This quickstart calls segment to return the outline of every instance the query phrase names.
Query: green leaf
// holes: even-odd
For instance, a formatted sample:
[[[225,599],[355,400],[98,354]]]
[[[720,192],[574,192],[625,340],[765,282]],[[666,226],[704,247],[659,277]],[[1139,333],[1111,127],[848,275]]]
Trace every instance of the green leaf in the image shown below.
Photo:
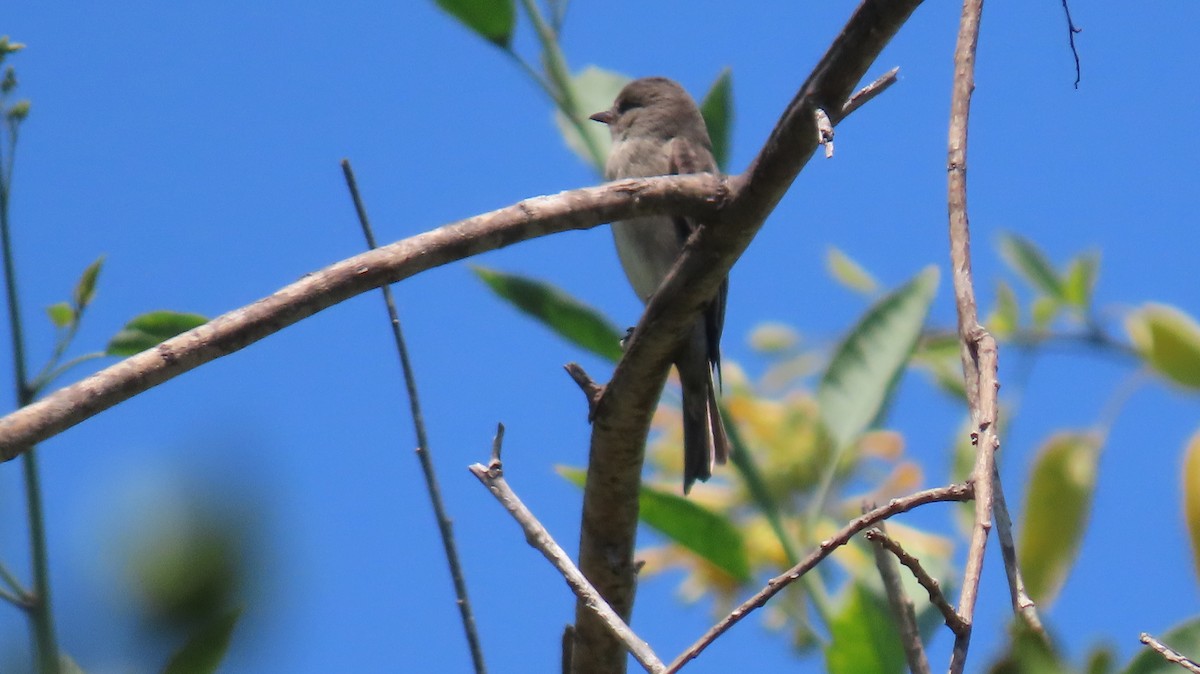
[[[730,68],[724,68],[710,87],[700,104],[700,110],[705,122],[712,144],[713,155],[721,171],[725,172],[728,165],[734,116],[732,94],[732,77]]]
[[[132,320],[116,335],[112,338],[106,348],[106,355],[123,357],[132,355],[153,347],[165,340],[206,323],[208,319],[201,315],[168,311],[156,311],[140,315]]]
[[[1155,635],[1159,641],[1176,651],[1194,660],[1200,659],[1200,618],[1192,618],[1178,625],[1162,635]],[[1178,674],[1184,671],[1178,664],[1168,662],[1157,652],[1145,645],[1141,651],[1134,657],[1126,668],[1122,670],[1122,674]]]
[[[1126,318],[1126,329],[1134,345],[1148,364],[1169,380],[1190,389],[1200,389],[1200,327],[1192,317],[1171,306],[1147,303]]]
[[[1008,648],[999,661],[988,668],[988,674],[1076,674],[1076,670],[1067,663],[1063,658],[1041,635],[1037,634],[1018,621],[1010,631],[1011,641]]]
[[[826,667],[829,674],[900,674],[905,670],[906,662],[894,620],[884,600],[859,583],[855,583],[846,590],[847,596],[829,623],[830,640],[825,649]]]
[[[1053,435],[1040,449],[1031,470],[1022,516],[1022,524],[1018,545],[1018,561],[1030,596],[1041,605],[1048,606],[1059,592],[1079,551],[1089,517],[1092,498],[1095,488],[1100,446],[1098,438],[1089,434],[1063,432]]]
[[[83,271],[72,294],[72,303],[77,313],[81,314],[94,298],[97,279],[103,265],[105,258],[101,255]]]
[[[985,325],[998,337],[1006,337],[1012,335],[1020,326],[1020,312],[1019,305],[1014,292],[1009,284],[1002,280],[998,282],[997,289],[996,305],[991,315],[985,321]]]
[[[515,3],[511,0],[436,0],[437,5],[460,21],[465,26],[487,40],[499,46],[507,48],[510,44],[516,20]]]
[[[1196,573],[1200,578],[1200,432],[1196,432],[1189,441],[1185,449],[1182,469],[1184,512],[1186,525],[1190,539]]]
[[[60,302],[47,307],[46,311],[52,323],[58,328],[65,328],[72,324],[76,319],[76,312],[68,302]]]
[[[843,447],[852,442],[878,418],[915,348],[938,284],[938,269],[930,265],[905,285],[876,302],[863,316],[837,349],[819,385],[817,396],[823,423],[838,448]]]
[[[235,627],[242,611],[237,609],[219,617],[193,634],[188,640],[171,658],[164,669],[162,674],[207,674],[216,672],[226,653]]]
[[[642,483],[639,489],[639,519],[674,543],[690,551],[727,574],[737,582],[744,583],[750,579],[750,565],[742,535],[735,525],[724,515],[705,508],[694,501]],[[582,488],[586,481],[586,472],[579,469],[559,467],[558,472],[569,481]]]
[[[1043,253],[1036,245],[1021,236],[1009,233],[1001,234],[999,245],[1000,255],[1014,271],[1032,286],[1047,295],[1057,299],[1063,299],[1063,283],[1056,272]]]
[[[880,285],[876,279],[864,268],[838,248],[830,246],[827,251],[826,260],[826,266],[832,278],[849,289],[868,296],[876,295],[879,291]]]
[[[1034,328],[1039,331],[1045,331],[1057,316],[1063,305],[1059,299],[1052,297],[1043,295],[1038,297],[1033,301],[1031,309],[1031,315]]]
[[[1087,309],[1092,300],[1093,292],[1098,272],[1099,260],[1099,253],[1084,253],[1070,262],[1066,273],[1063,286],[1063,298],[1071,306],[1081,310]]]
[[[612,362],[618,361],[622,354],[620,343],[623,335],[613,324],[597,311],[550,284],[526,277],[501,272],[481,267],[471,267],[475,274],[482,280],[499,296],[539,321],[570,342]]]
[[[944,392],[954,398],[966,401],[965,383],[963,379],[960,342],[957,333],[943,333],[935,335],[927,335],[921,338],[912,358],[912,363],[928,372],[933,378],[934,383]]]
[[[593,66],[589,66],[572,78],[571,84],[579,107],[584,116],[611,108],[621,89],[631,80],[627,76]],[[587,119],[582,120],[583,130],[590,136],[601,151],[601,158],[593,158],[588,149],[588,145],[580,135],[576,127],[560,110],[555,110],[555,121],[568,147],[587,163],[591,165],[602,174],[604,170],[604,161],[611,143],[611,137],[607,126]]]

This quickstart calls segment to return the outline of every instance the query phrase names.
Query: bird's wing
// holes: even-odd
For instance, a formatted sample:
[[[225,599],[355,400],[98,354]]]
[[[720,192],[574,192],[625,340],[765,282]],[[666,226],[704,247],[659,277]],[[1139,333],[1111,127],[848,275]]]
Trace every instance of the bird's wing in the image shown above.
[[[670,143],[670,174],[682,175],[700,173],[718,173],[714,157],[709,149],[681,137],[675,137]],[[728,289],[728,278],[724,278],[716,294],[704,310],[708,359],[720,382],[720,357],[719,346],[722,333]],[[674,221],[682,245],[699,226],[694,220],[677,216]]]

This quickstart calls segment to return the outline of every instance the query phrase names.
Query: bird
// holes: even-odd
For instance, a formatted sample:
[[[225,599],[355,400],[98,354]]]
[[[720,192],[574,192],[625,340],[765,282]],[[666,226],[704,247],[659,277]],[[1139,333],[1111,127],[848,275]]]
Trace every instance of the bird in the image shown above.
[[[706,124],[696,103],[683,87],[666,77],[648,77],[630,81],[619,93],[610,109],[592,114],[589,119],[608,125],[612,141],[604,172],[607,180],[681,174],[718,173]],[[706,481],[711,477],[714,463],[725,463],[729,454],[729,442],[717,402],[717,384],[720,380],[720,344],[729,282],[727,277],[691,326],[673,358],[681,382],[682,396],[684,454],[683,491],[686,496],[696,480]],[[634,218],[611,223],[619,260],[632,287],[642,303],[648,303],[683,250],[685,243],[700,224],[687,217],[666,215]]]

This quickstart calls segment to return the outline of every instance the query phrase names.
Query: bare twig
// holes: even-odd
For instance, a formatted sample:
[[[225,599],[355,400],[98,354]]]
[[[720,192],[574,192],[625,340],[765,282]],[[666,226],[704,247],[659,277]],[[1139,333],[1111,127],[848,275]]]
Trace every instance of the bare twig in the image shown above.
[[[923,567],[918,559],[907,552],[902,546],[883,531],[878,529],[873,529],[865,533],[866,538],[879,544],[879,547],[893,554],[899,562],[909,569],[919,584],[926,590],[931,604],[941,612],[948,627],[957,635],[969,629],[955,610],[946,599],[937,580],[932,577]]]
[[[486,486],[501,504],[513,516],[524,532],[528,543],[543,554],[564,577],[574,593],[598,618],[648,672],[659,673],[664,671],[665,667],[648,645],[638,637],[600,595],[571,561],[569,557],[553,539],[544,527],[520,500],[504,480],[500,452],[504,427],[499,426],[493,446],[492,457],[487,467],[477,463],[470,466],[469,470]]]
[[[604,392],[604,387],[595,383],[581,366],[576,363],[572,362],[564,366],[565,370],[577,384],[584,393],[587,398],[589,411],[588,416],[589,423],[594,419],[595,410],[598,403]]]
[[[1012,524],[1006,504],[998,467],[993,462],[993,480],[995,487],[993,491],[993,516],[995,520],[998,542],[1000,546],[1010,591],[1010,596],[1014,612],[1020,616],[1032,632],[1048,642],[1048,636],[1042,623],[1035,603],[1026,590],[1021,572],[1018,566]]]
[[[31,446],[129,398],[203,364],[239,350],[309,316],[356,295],[454,261],[552,233],[593,227],[606,221],[671,212],[704,220],[719,208],[727,190],[721,177],[700,174],[625,180],[526,200],[363,253],[309,274],[273,294],[208,322],[59,390],[0,419],[0,460],[10,460]]]
[[[975,487],[975,517],[957,612],[966,627],[956,634],[949,667],[950,674],[961,674],[965,666],[986,546],[992,522],[995,453],[1000,446],[995,426],[998,413],[998,354],[994,338],[979,324],[971,271],[970,242],[966,184],[968,122],[971,96],[974,90],[974,67],[983,0],[964,0],[954,57],[955,66],[948,139],[948,203],[950,250],[965,386],[974,429],[972,438],[976,447],[976,459],[971,478]]]
[[[842,107],[842,118],[846,117],[886,90],[898,80],[899,67],[895,67],[855,93]]]
[[[1074,83],[1074,87],[1078,89],[1081,79],[1081,70],[1080,59],[1075,42],[1075,35],[1083,31],[1080,28],[1076,27],[1071,17],[1068,0],[1062,0],[1062,4],[1067,21],[1069,41],[1070,48],[1074,59],[1076,77]]]
[[[1167,661],[1178,665],[1185,670],[1194,674],[1200,674],[1200,664],[1186,657],[1158,640],[1149,634],[1143,632],[1140,636],[1141,643],[1146,644],[1156,651]]]
[[[417,440],[417,454],[427,490],[434,512],[456,595],[456,599],[475,672],[480,674],[487,671],[462,568],[453,534],[452,523],[444,504],[437,479],[422,413],[415,378],[394,299],[389,286],[384,284],[381,289],[402,369],[410,405],[410,412]],[[371,251],[378,247],[349,160],[343,158],[341,165],[366,243]]]
[[[893,616],[896,622],[901,642],[911,674],[930,674],[931,670],[924,649],[916,619],[914,606],[904,589],[896,560],[891,556],[879,537],[887,538],[882,522],[878,527],[868,530],[865,534],[866,538],[877,543],[871,547],[874,553],[876,565],[881,577]]]
[[[742,175],[727,179],[729,193],[712,215],[696,219],[706,225],[691,237],[678,261],[647,306],[595,411],[580,535],[579,567],[621,616],[631,616],[635,582],[633,558],[638,520],[638,492],[646,439],[653,410],[666,379],[676,345],[732,267],[817,148],[815,108],[825,109],[835,127],[843,118],[842,109],[870,65],[916,7],[920,0],[867,0],[861,4],[787,108],[754,161]],[[575,674],[622,671],[624,655],[584,606],[576,606]]]
[[[845,545],[853,536],[876,523],[925,504],[937,502],[970,500],[975,492],[970,482],[921,491],[905,497],[891,500],[888,504],[876,508],[852,520],[833,536],[821,542],[820,546],[786,572],[771,579],[764,588],[741,604],[714,626],[672,662],[667,672],[672,673],[694,658],[718,637],[752,612],[761,607],[789,584],[797,580],[840,546]]]

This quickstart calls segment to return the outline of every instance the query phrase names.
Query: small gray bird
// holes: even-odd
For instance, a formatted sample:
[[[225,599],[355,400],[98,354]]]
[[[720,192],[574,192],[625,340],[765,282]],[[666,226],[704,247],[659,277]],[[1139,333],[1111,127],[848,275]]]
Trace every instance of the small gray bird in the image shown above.
[[[609,110],[596,113],[589,118],[608,125],[613,140],[605,171],[607,179],[718,172],[705,122],[695,102],[679,84],[663,77],[637,79],[624,87]],[[683,342],[674,360],[681,379],[684,440],[684,494],[688,492],[695,481],[711,478],[713,462],[725,463],[730,448],[717,405],[713,374],[720,371],[719,341],[722,333],[728,282],[726,278]],[[661,284],[698,224],[683,217],[653,216],[612,223],[612,231],[623,268],[638,297],[646,304]]]

